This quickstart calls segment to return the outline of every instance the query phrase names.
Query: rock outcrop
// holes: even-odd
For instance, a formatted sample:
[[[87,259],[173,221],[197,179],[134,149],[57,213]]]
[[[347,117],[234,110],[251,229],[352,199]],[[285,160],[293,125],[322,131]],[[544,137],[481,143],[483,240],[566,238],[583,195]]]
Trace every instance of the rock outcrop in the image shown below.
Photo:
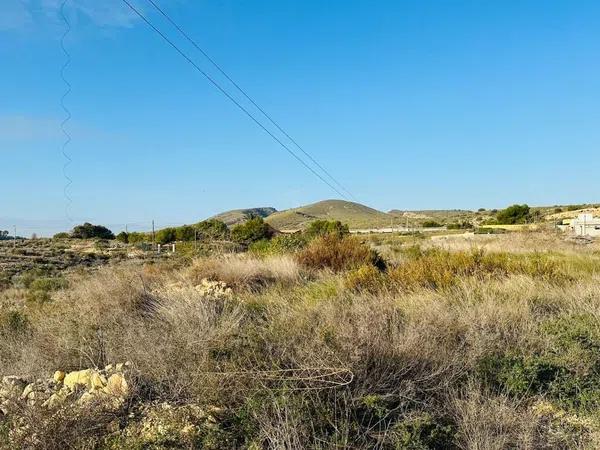
[[[51,379],[44,380],[40,379],[32,381],[15,376],[6,376],[2,378],[0,385],[0,414],[8,414],[11,404],[23,404],[29,406],[39,406],[50,409],[56,408],[68,402],[83,404],[91,402],[98,402],[109,408],[119,408],[131,393],[130,384],[127,380],[131,367],[130,363],[109,365],[102,369],[87,369],[66,373],[59,370],[55,372]]]

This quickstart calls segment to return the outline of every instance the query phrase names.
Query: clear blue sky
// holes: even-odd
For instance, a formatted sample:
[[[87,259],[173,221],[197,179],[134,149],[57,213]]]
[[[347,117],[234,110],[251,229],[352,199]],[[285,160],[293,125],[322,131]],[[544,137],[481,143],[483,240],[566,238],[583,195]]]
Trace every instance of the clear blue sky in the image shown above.
[[[492,1],[220,0],[157,0],[205,50],[363,203],[383,210],[406,209],[502,207],[516,202],[536,205],[600,201],[600,3],[596,1]],[[66,6],[73,29],[66,42],[73,61],[65,74],[74,88],[67,101],[73,117],[68,126],[74,138],[69,148],[73,219],[107,223],[117,230],[125,223],[190,223],[229,208],[259,206],[290,207],[337,196],[270,139],[117,0],[70,0]],[[24,230],[48,233],[69,227],[65,220],[60,125],[63,115],[59,100],[65,88],[59,76],[64,59],[58,41],[65,27],[58,16],[58,0],[3,0],[0,4],[0,190],[0,229],[17,222]],[[213,68],[142,0],[134,1],[208,71],[222,81]]]

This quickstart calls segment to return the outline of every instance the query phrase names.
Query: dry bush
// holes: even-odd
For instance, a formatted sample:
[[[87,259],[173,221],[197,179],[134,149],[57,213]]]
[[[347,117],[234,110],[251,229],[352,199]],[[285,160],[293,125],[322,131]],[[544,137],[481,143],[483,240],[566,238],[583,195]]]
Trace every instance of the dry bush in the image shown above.
[[[503,253],[486,253],[482,251],[460,252],[451,252],[439,250],[428,250],[404,261],[389,271],[390,282],[398,287],[405,289],[421,288],[444,289],[455,285],[468,277],[478,277],[483,283],[485,279],[506,277],[512,274],[520,274],[542,279],[555,283],[565,282],[575,280],[573,276],[568,269],[568,263],[563,264],[559,261],[540,254],[524,257]]]
[[[385,275],[377,268],[371,265],[366,265],[358,268],[347,273],[345,277],[345,287],[352,291],[377,293],[385,287],[386,279]]]
[[[506,396],[497,396],[484,392],[477,386],[467,386],[464,392],[452,396],[449,402],[457,425],[457,431],[456,440],[459,448],[474,450],[501,450],[509,448],[545,448],[544,443],[539,441],[539,437],[535,434],[537,426],[538,418],[525,406]]]
[[[285,284],[297,283],[301,278],[301,271],[296,261],[290,256],[269,256],[265,258],[254,257],[249,255],[230,255],[218,258],[208,258],[195,260],[192,264],[183,274],[183,278],[197,284],[203,279],[215,280],[224,282],[229,286],[235,289],[257,289],[277,282]]]
[[[515,254],[546,253],[553,253],[558,252],[568,255],[592,255],[600,250],[600,243],[596,242],[589,245],[580,245],[566,239],[566,234],[547,231],[533,231],[531,232],[514,232],[505,234],[483,235],[464,234],[444,236],[421,242],[424,248],[439,248],[450,251],[462,251],[467,252],[475,250],[483,250],[494,253],[501,252],[509,252]]]
[[[17,448],[35,450],[82,449],[89,449],[98,448],[98,445],[124,417],[123,411],[108,411],[93,406],[83,407],[76,405],[68,404],[58,409],[50,411],[42,408],[24,408],[20,412],[12,411],[19,416],[18,424],[9,432],[6,443],[0,439],[0,449],[12,450]]]
[[[357,268],[364,265],[373,265],[381,269],[384,269],[385,264],[375,251],[355,237],[340,237],[332,234],[328,234],[315,239],[303,250],[297,254],[297,258],[301,266],[311,269],[329,269],[335,272]]]

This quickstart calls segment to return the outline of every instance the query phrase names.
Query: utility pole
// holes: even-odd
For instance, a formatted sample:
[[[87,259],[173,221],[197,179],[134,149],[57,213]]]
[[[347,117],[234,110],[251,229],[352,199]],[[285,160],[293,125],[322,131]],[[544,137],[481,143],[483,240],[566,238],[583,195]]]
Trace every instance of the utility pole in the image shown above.
[[[152,222],[152,241],[154,247],[155,241],[155,223],[153,219]]]
[[[14,226],[14,233],[13,238],[14,236],[13,243],[13,249],[16,249],[17,233],[17,229],[15,224]]]

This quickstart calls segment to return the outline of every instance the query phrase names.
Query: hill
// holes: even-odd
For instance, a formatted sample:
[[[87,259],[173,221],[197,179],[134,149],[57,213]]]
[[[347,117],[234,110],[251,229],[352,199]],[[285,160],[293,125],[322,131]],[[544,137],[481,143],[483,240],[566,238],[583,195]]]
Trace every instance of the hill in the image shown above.
[[[340,200],[326,200],[305,206],[277,212],[267,217],[266,221],[275,228],[283,230],[288,230],[301,229],[305,227],[311,222],[319,219],[334,220],[338,220],[347,225],[352,229],[389,227],[391,222],[392,217],[386,213],[377,210],[358,203]]]
[[[475,212],[468,210],[462,210],[458,209],[452,210],[399,210],[396,209],[389,211],[389,214],[401,220],[404,219],[423,221],[431,220],[445,224],[466,221],[471,221],[483,216],[489,217],[492,214],[488,211]]]
[[[277,212],[276,208],[268,207],[259,207],[257,208],[237,209],[224,212],[214,216],[210,219],[215,219],[220,220],[229,226],[237,225],[244,222],[250,218],[255,216],[259,216],[265,218]]]

